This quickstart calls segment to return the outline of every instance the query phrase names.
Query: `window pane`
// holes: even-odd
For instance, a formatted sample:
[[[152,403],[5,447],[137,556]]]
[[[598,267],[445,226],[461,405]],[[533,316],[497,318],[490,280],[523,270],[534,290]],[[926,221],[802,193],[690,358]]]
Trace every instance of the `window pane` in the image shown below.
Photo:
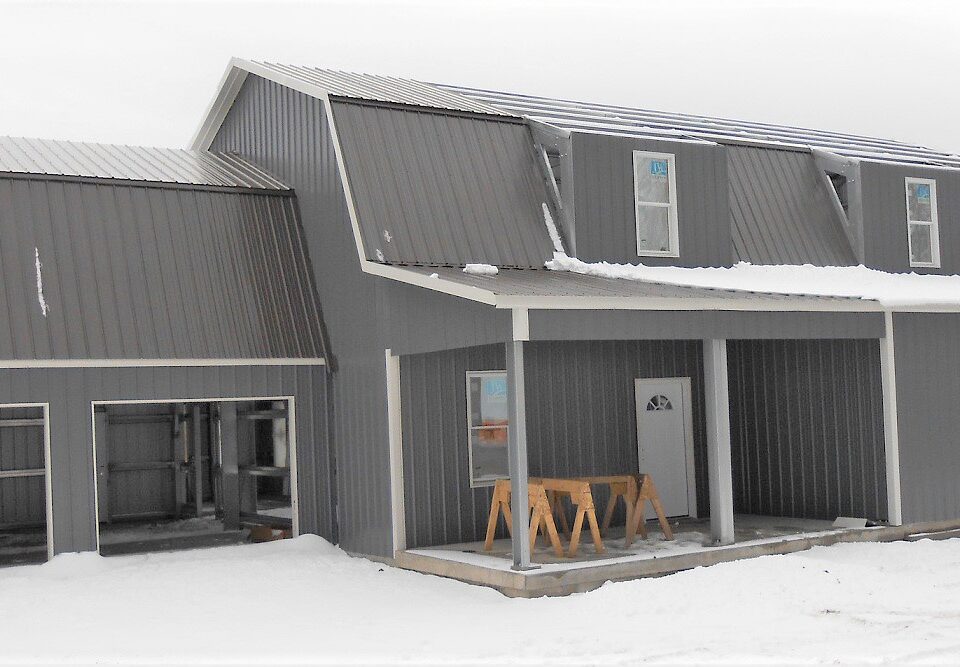
[[[637,156],[635,180],[636,196],[637,201],[644,202],[670,203],[669,185],[669,163],[667,159]]]
[[[500,429],[492,429],[472,430],[470,434],[470,445],[472,449],[472,466],[471,477],[474,482],[489,482],[509,477],[507,438],[507,427]]]
[[[508,416],[506,375],[501,373],[496,375],[474,376],[470,378],[471,404],[470,426],[493,426],[507,423]]]
[[[911,263],[921,263],[925,264],[932,263],[933,258],[931,226],[923,224],[911,224],[909,229],[910,239]]]
[[[907,183],[908,201],[908,219],[914,221],[932,221],[931,212],[931,185],[926,183]]]
[[[637,223],[638,251],[643,252],[664,252],[671,251],[669,233],[669,208],[659,207],[637,205]]]

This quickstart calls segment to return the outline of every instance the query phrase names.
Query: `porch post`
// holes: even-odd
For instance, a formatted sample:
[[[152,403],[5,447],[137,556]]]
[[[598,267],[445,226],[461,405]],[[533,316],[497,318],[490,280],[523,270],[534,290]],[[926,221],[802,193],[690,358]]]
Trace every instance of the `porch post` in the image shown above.
[[[885,311],[884,315],[885,329],[884,336],[880,341],[880,361],[884,419],[885,460],[887,488],[887,511],[889,524],[896,526],[903,524],[899,450],[899,440],[897,406],[897,395],[893,317],[891,311]]]
[[[731,448],[729,414],[729,396],[726,339],[709,339],[703,341],[704,387],[706,414],[711,533],[712,542],[716,545],[734,544],[734,529]]]
[[[508,405],[508,451],[511,492],[513,569],[520,570],[531,569],[528,530],[529,517],[527,439],[525,417],[524,342],[528,337],[525,332],[526,314],[525,310],[520,314],[516,309],[513,314],[513,340],[506,344],[506,362]]]

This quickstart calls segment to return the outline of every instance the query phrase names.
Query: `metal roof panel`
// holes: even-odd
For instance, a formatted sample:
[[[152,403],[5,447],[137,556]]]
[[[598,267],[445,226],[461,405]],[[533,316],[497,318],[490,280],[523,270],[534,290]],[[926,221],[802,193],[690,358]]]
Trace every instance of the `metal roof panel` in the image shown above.
[[[270,190],[288,190],[287,186],[257,167],[234,155],[206,151],[64,141],[17,137],[0,137],[0,173],[38,174],[42,175],[207,186]]]

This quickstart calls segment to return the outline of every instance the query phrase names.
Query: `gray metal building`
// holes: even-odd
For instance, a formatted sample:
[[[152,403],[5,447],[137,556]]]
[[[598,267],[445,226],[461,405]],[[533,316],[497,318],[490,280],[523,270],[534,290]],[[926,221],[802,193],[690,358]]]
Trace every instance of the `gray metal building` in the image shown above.
[[[0,491],[4,531],[46,524],[48,554],[97,549],[102,528],[114,519],[170,513],[175,481],[189,461],[173,455],[170,405],[184,405],[183,423],[193,411],[196,437],[214,438],[226,453],[230,431],[245,431],[229,408],[238,400],[271,399],[281,401],[295,448],[297,529],[334,536],[333,501],[329,493],[333,471],[327,443],[325,346],[321,315],[295,198],[287,187],[245,161],[225,154],[5,138],[0,141],[0,258],[2,265],[0,348]],[[111,427],[110,405],[116,413],[155,413],[159,430],[123,434]],[[209,479],[212,464],[209,441],[204,454]],[[210,428],[200,428],[200,405]],[[108,462],[104,445],[109,436],[112,445]]]
[[[234,59],[188,152],[12,142],[0,145],[3,274],[11,275],[0,308],[30,314],[0,333],[10,387],[0,402],[49,404],[55,550],[95,548],[96,525],[91,403],[129,400],[295,397],[298,527],[336,540],[348,551],[391,559],[417,548],[470,542],[483,538],[494,478],[509,476],[516,504],[514,520],[522,523],[528,476],[582,476],[651,469],[671,495],[674,516],[709,517],[712,540],[728,544],[740,514],[828,521],[845,515],[891,526],[960,521],[954,416],[960,358],[952,349],[960,308],[914,300],[910,306],[886,306],[872,299],[709,288],[593,276],[545,268],[557,248],[583,261],[726,268],[737,262],[867,267],[890,272],[955,274],[960,246],[949,223],[957,207],[957,155],[882,139],[558,100]],[[662,452],[646,448],[644,407],[677,410],[675,442]],[[0,516],[37,517],[37,489],[18,478],[24,503]],[[530,564],[525,540],[513,541],[514,566]],[[9,447],[36,467],[26,434]],[[495,265],[496,274],[464,272],[468,264]],[[20,405],[10,420],[36,419]],[[59,445],[59,429],[82,436]],[[40,274],[46,306],[37,301]],[[218,409],[197,416],[209,423]]]

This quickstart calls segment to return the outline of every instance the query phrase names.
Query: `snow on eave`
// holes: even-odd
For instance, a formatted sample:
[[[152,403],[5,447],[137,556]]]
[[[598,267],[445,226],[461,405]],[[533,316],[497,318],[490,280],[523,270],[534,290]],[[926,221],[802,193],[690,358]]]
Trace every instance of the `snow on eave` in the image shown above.
[[[862,266],[822,267],[810,265],[757,265],[741,262],[731,267],[704,267],[696,268],[647,266],[642,264],[614,264],[603,262],[589,263],[557,253],[546,265],[547,269],[615,279],[633,280],[651,283],[763,295],[791,296],[801,298],[852,300],[877,303],[887,310],[960,310],[960,275],[924,275],[913,273],[889,273]]]

